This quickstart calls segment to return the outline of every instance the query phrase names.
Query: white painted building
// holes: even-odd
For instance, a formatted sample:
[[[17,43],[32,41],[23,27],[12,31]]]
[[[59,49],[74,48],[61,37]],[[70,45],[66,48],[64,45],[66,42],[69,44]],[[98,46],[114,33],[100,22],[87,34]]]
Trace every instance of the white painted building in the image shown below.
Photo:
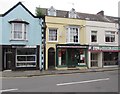
[[[99,68],[111,66],[114,67],[112,66],[117,66],[118,63],[117,62],[119,49],[118,46],[118,24],[114,22],[111,22],[109,19],[105,18],[109,21],[108,22],[102,21],[89,21],[91,20],[86,21],[86,27],[85,25],[86,33],[86,44],[90,45],[89,46],[88,57],[88,67],[91,68]]]

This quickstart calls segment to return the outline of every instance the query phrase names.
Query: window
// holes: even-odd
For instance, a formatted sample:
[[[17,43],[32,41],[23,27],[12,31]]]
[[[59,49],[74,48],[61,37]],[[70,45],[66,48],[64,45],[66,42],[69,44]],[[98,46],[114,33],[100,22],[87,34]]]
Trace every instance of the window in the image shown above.
[[[11,31],[12,35],[12,39],[15,40],[26,40],[27,36],[26,38],[27,34],[26,36],[27,28],[27,27],[25,23],[12,23],[12,33]]]
[[[91,31],[91,42],[97,42],[97,31]]]
[[[52,5],[48,10],[48,15],[52,16],[56,16],[56,11],[54,7]]]
[[[66,41],[69,43],[79,43],[79,28],[77,27],[69,27],[68,29],[67,27],[67,32],[66,37],[67,37]]]
[[[36,67],[36,49],[32,48],[25,48],[23,49],[22,47],[21,49],[17,49],[16,62],[16,67]]]
[[[49,29],[49,41],[57,41],[57,29]]]
[[[115,32],[110,31],[106,31],[105,34],[105,42],[115,42]]]
[[[117,65],[118,65],[118,61],[119,63],[118,58],[118,53],[116,52],[104,52],[103,55],[104,59],[103,57],[103,62],[104,66]]]
[[[72,8],[69,12],[69,18],[77,18],[77,16],[76,12],[74,8]]]

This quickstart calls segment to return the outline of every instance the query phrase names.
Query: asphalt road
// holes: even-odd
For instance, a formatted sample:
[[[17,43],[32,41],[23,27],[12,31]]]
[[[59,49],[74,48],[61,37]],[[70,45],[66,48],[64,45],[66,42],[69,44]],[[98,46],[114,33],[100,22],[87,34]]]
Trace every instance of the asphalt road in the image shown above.
[[[104,72],[98,72],[82,73],[72,74],[58,75],[40,76],[30,77],[12,78],[3,78],[2,81],[2,90],[0,92],[118,92],[118,71],[108,71]]]

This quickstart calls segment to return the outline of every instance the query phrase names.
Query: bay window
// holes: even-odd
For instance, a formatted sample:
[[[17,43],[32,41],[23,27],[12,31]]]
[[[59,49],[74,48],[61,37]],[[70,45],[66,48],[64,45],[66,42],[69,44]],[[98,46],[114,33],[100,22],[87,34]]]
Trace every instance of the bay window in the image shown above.
[[[27,31],[27,27],[25,23],[12,23],[12,29],[11,34],[12,32],[11,39],[16,40],[26,40],[27,34],[26,36]]]

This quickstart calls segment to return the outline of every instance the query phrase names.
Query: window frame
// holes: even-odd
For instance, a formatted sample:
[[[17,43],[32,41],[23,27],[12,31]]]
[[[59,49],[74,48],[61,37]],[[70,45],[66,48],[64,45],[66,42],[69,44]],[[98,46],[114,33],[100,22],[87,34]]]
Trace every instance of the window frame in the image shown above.
[[[35,51],[35,53],[34,54],[18,54],[18,51],[19,49],[16,49],[16,67],[36,67],[37,66],[37,56],[36,56],[36,49],[35,48],[32,48],[32,49],[35,49],[34,51]],[[21,57],[25,57],[26,60],[23,61],[18,60],[18,57],[22,56]],[[34,61],[33,60],[30,61],[30,60],[27,60],[28,59],[28,57],[34,57],[35,59]],[[30,49],[30,48],[24,48],[24,49]],[[30,64],[34,64],[34,65],[30,65]],[[21,64],[21,66],[19,64]],[[24,65],[25,63],[26,65]],[[20,48],[21,49],[21,48]],[[22,49],[23,49],[23,48]]]
[[[78,26],[69,26],[65,29],[67,29],[66,32],[66,43],[79,44],[80,40],[80,35],[79,37],[80,31],[80,27]],[[70,33],[71,35],[70,31],[71,27],[73,30],[73,28],[78,29],[78,42],[71,42],[70,35],[71,37]],[[74,38],[73,39],[74,41]]]
[[[48,31],[48,42],[58,42],[58,28],[49,28]],[[56,36],[57,39],[55,40],[50,40],[50,30],[56,30],[57,33]]]
[[[116,36],[115,36],[115,31],[105,31],[105,43],[115,43],[115,41],[116,39],[115,38]],[[106,41],[106,37],[109,37],[109,41]],[[114,39],[112,39],[113,37]],[[107,34],[106,34],[107,33]],[[114,33],[114,34],[113,33]],[[114,36],[114,37],[113,36]]]
[[[12,22],[11,25],[11,40],[27,40],[27,39],[28,25],[26,23]],[[22,31],[21,38],[20,37],[19,39],[17,34],[16,39],[15,37],[14,33],[15,35],[15,24],[19,24],[22,25],[21,30],[22,30],[21,33]],[[18,31],[16,32],[18,33]]]
[[[93,43],[97,43],[98,41],[98,36],[97,32],[99,31],[93,30],[91,32],[91,42]],[[96,41],[93,41],[92,38],[93,35],[97,36],[96,37]],[[94,31],[94,35],[93,33]]]

